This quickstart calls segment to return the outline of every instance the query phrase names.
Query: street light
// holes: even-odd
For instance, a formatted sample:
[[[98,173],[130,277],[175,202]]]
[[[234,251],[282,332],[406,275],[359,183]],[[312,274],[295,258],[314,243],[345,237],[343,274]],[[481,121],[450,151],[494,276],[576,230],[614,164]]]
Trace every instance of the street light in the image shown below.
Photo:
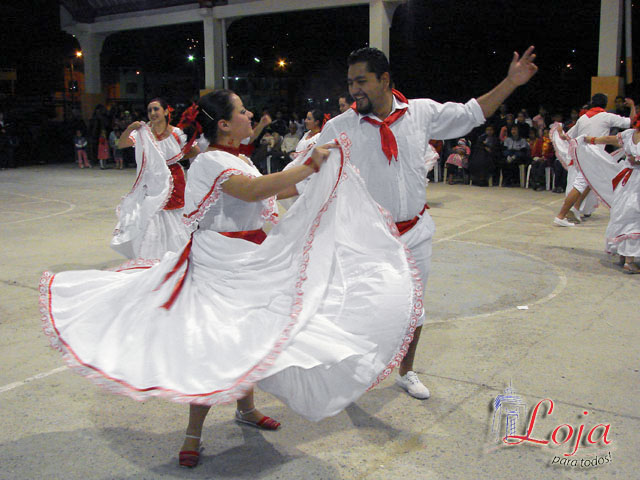
[[[70,78],[69,89],[71,93],[71,113],[73,117],[74,104],[75,104],[74,92],[78,90],[78,85],[77,81],[73,78],[75,77],[74,72],[74,64],[75,58],[81,58],[83,54],[81,50],[75,50],[75,56],[70,57]]]

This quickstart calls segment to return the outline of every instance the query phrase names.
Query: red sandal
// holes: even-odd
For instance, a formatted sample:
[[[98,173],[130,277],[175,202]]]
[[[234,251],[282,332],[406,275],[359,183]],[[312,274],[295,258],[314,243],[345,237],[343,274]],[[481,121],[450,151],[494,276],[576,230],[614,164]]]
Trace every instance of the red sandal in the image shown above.
[[[255,411],[255,407],[251,409],[243,412],[236,410],[235,421],[240,424],[244,424],[248,425],[264,430],[271,430],[269,431],[277,430],[281,425],[280,423],[268,416],[263,416],[259,421],[255,422],[244,419],[244,415],[251,413]]]
[[[197,450],[184,450],[179,452],[179,465],[183,467],[189,468],[193,468],[197,466],[199,462],[200,458],[200,452],[202,451],[201,442],[199,442]],[[184,435],[189,438],[200,439],[200,436]]]

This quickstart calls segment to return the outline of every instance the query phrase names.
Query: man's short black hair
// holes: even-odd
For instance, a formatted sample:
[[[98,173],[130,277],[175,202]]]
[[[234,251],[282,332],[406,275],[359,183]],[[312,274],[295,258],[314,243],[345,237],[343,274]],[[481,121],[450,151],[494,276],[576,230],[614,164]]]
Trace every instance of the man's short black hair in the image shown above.
[[[606,95],[602,93],[597,93],[592,97],[591,102],[591,108],[596,107],[605,108],[607,105],[608,99],[607,95]]]
[[[363,62],[367,63],[367,71],[375,74],[378,81],[385,72],[389,74],[390,78],[390,85],[392,85],[391,74],[388,60],[385,54],[378,49],[370,47],[365,47],[352,51],[347,60],[348,65],[350,66],[356,63]]]

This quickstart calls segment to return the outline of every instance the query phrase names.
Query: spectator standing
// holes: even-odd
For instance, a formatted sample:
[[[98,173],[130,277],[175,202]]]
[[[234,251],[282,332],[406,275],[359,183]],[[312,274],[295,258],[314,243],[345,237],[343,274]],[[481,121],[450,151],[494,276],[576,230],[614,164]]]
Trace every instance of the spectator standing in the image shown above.
[[[100,165],[100,169],[104,170],[106,167],[106,163],[110,156],[108,151],[110,150],[108,141],[106,133],[106,130],[101,130],[98,140],[98,149],[97,156]]]
[[[83,168],[86,167],[90,168],[92,167],[88,159],[87,154],[87,148],[88,144],[87,139],[83,136],[81,131],[77,129],[74,139],[74,145],[79,168]]]
[[[109,145],[111,149],[112,155],[115,162],[115,168],[119,169],[123,169],[123,155],[122,151],[117,146],[118,140],[121,134],[121,130],[117,127],[109,134]]]

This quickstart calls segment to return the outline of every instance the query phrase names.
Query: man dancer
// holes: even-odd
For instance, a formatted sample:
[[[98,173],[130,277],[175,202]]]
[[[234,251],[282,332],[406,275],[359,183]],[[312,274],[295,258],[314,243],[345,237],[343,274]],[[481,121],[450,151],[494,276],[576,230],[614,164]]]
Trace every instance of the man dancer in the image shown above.
[[[473,128],[482,124],[517,87],[527,82],[536,72],[535,55],[531,46],[521,57],[515,52],[506,78],[488,93],[465,104],[451,103],[441,104],[429,99],[408,100],[401,94],[393,89],[388,60],[382,52],[371,47],[353,51],[348,58],[348,91],[355,101],[356,106],[326,123],[316,145],[330,143],[344,131],[352,141],[350,160],[359,170],[372,197],[390,213],[397,225],[403,241],[410,249],[420,271],[422,283],[426,285],[430,264],[432,235],[435,229],[433,221],[426,211],[426,166],[424,160],[430,138],[444,139],[461,137]],[[399,369],[398,384],[415,398],[426,399],[431,393],[421,382],[413,370],[413,363],[424,317],[423,311],[407,353]]]
[[[346,111],[351,107],[351,103],[352,101],[349,94],[343,94],[345,95],[341,95],[338,99],[338,104],[340,113],[344,113]]]
[[[609,135],[611,128],[628,129],[631,124],[630,118],[604,111],[608,100],[606,95],[602,93],[596,93],[591,100],[591,108],[584,113],[570,130],[563,136],[560,131],[561,137],[566,140],[584,135],[591,137],[599,137]],[[563,227],[571,227],[576,225],[565,218],[571,210],[577,222],[581,222],[581,215],[578,209],[591,190],[584,176],[577,165],[574,165],[578,170],[571,189],[567,195],[558,214],[554,219],[554,224]],[[630,107],[631,118],[635,117],[635,106],[632,99],[626,98],[624,104]]]

